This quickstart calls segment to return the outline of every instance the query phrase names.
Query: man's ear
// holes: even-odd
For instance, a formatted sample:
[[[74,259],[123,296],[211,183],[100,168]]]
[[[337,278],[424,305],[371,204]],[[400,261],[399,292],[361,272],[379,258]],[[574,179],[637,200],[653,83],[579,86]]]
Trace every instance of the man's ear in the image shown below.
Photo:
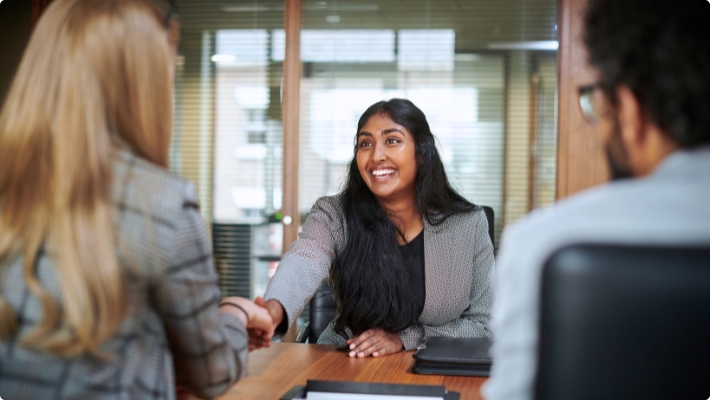
[[[636,148],[646,140],[645,121],[643,111],[638,100],[632,91],[626,85],[620,85],[616,91],[617,97],[618,115],[622,139],[627,149]]]

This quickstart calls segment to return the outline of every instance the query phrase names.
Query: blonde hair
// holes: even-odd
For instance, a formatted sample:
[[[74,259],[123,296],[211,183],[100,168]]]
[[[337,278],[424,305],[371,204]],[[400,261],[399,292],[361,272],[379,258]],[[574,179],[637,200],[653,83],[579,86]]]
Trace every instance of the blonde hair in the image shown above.
[[[161,9],[145,0],[55,0],[46,11],[35,29],[7,97],[0,120],[0,266],[22,258],[25,282],[32,294],[38,297],[43,308],[43,319],[19,341],[24,345],[47,350],[64,357],[86,352],[101,355],[100,345],[116,332],[126,314],[126,295],[122,271],[117,257],[112,194],[112,164],[119,144],[157,165],[167,167],[172,118],[171,51]],[[41,284],[33,268],[41,248],[51,259],[62,290],[62,304],[58,303]],[[14,311],[0,295],[0,337],[8,338],[18,329]]]

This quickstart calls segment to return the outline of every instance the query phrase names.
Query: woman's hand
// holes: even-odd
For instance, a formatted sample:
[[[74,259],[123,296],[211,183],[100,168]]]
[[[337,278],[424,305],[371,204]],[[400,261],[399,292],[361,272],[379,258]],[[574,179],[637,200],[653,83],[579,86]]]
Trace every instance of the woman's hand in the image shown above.
[[[284,313],[283,308],[279,302],[274,300],[265,301],[260,295],[254,299],[254,304],[269,314],[272,321],[268,331],[260,329],[252,329],[248,330],[249,336],[249,345],[250,351],[263,347],[268,347],[274,334],[275,330],[280,324],[284,317]]]
[[[351,350],[348,356],[362,358],[370,356],[379,357],[399,352],[404,348],[398,334],[387,332],[379,328],[372,328],[348,340],[347,342]]]
[[[239,297],[230,297],[223,299],[220,311],[229,313],[236,316],[246,326],[249,336],[249,351],[269,346],[274,333],[275,325],[269,312],[264,308],[247,299]],[[238,304],[242,309],[228,305],[229,303]]]

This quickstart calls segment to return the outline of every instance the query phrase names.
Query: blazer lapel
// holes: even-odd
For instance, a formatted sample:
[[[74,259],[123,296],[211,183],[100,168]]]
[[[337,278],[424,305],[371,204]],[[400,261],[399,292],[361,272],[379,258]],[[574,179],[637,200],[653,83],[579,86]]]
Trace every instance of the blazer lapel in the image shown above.
[[[442,269],[451,264],[451,256],[448,244],[450,231],[444,228],[448,225],[449,220],[437,226],[430,225],[425,217],[424,222],[424,251],[425,273],[425,301],[423,311],[419,318],[419,322],[430,324],[441,318],[440,313],[447,289],[445,279],[441,279]]]

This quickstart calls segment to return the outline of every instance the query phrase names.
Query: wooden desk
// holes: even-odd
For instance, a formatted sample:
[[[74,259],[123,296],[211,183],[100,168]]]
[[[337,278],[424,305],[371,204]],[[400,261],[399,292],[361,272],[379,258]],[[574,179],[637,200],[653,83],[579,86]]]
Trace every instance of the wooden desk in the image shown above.
[[[243,378],[219,399],[222,400],[244,400],[251,399],[265,400],[278,399],[292,387],[296,385],[305,385],[307,379],[328,380],[437,385],[443,385],[449,390],[461,393],[461,400],[481,400],[480,388],[487,378],[462,377],[412,374],[413,352],[405,352],[380,358],[351,359],[346,353],[336,351],[334,346],[287,343],[273,343],[270,348],[254,351],[249,356],[249,376]]]

